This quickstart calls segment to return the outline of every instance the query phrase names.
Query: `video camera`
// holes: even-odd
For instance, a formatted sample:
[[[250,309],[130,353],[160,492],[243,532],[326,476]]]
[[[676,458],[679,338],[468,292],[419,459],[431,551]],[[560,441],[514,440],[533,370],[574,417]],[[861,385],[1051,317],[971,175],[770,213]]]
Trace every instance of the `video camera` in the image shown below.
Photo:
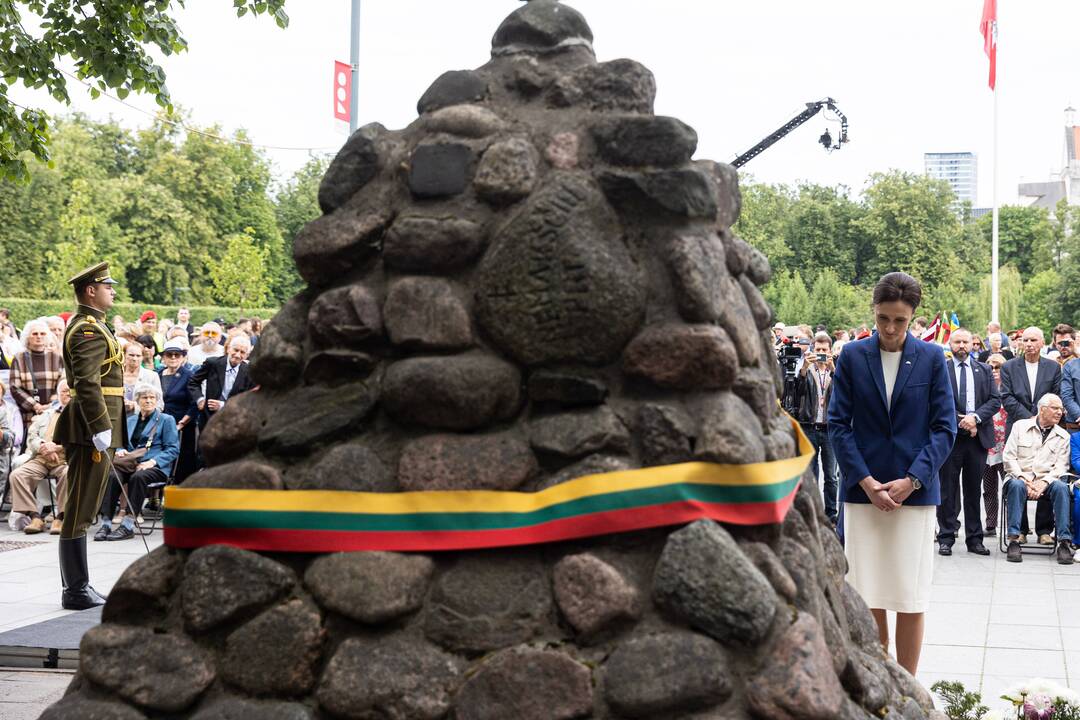
[[[810,346],[811,342],[808,338],[797,338],[784,343],[777,349],[777,357],[783,376],[783,388],[781,396],[781,404],[785,411],[793,415],[797,412],[796,377],[800,359],[805,357],[804,348]]]

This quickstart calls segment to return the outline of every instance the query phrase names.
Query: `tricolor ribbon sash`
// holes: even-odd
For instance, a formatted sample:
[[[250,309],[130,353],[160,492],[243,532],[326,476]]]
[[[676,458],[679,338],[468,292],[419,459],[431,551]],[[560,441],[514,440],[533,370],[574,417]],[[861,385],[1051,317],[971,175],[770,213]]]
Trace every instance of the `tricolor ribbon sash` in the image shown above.
[[[190,548],[213,544],[226,544],[253,550],[294,552],[463,550],[554,542],[685,523],[704,518],[741,525],[777,523],[783,521],[814,451],[798,424],[792,421],[798,441],[799,456],[783,460],[742,465],[693,462],[584,476],[535,493],[472,490],[389,493],[307,490],[244,490],[167,487],[165,493],[164,541],[170,546]]]

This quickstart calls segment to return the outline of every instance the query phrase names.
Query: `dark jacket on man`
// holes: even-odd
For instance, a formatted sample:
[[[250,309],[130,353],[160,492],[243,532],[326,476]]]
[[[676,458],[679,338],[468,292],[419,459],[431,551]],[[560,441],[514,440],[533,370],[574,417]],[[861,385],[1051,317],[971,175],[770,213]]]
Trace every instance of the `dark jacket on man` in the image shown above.
[[[1056,361],[1043,357],[1039,358],[1034,397],[1032,394],[1025,363],[1025,359],[1022,355],[1004,363],[1001,369],[1001,392],[1002,402],[1007,414],[1006,439],[1011,432],[1013,424],[1019,420],[1034,417],[1038,414],[1037,404],[1040,398],[1047,393],[1060,395],[1061,379],[1061,368]]]
[[[1001,396],[993,380],[992,370],[990,366],[977,361],[969,355],[969,363],[974,381],[975,394],[974,403],[978,424],[977,437],[982,447],[988,450],[994,446],[995,440],[993,425],[993,418],[1000,408],[1002,403]],[[948,370],[951,381],[958,420],[967,414],[965,410],[960,404],[960,395],[957,383],[955,359],[948,359]],[[958,436],[967,432],[958,429]]]
[[[806,366],[806,372],[796,375],[796,395],[797,419],[800,423],[809,424],[815,424],[819,405],[820,388],[818,383],[812,375],[810,366]],[[827,423],[828,406],[832,390],[832,372],[829,372],[829,382],[825,390],[824,411],[822,417],[822,424]],[[810,362],[809,357],[806,362]]]
[[[222,399],[222,393],[225,383],[226,370],[229,366],[229,359],[226,355],[208,359],[194,371],[187,384],[189,395],[194,403],[201,398],[218,400]],[[230,393],[230,398],[253,388],[255,385],[251,378],[247,362],[241,362],[237,371],[237,375]],[[200,413],[199,427],[203,427],[213,414],[207,402]],[[206,391],[204,397],[201,386],[204,380],[206,384]]]

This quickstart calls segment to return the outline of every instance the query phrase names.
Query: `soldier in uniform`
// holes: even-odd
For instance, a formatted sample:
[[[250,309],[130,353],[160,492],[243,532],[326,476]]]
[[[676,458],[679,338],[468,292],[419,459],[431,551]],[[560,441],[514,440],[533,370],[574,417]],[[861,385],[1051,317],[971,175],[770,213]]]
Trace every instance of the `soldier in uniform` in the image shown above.
[[[86,529],[97,517],[110,471],[113,449],[126,446],[126,424],[124,414],[122,355],[119,345],[106,323],[105,318],[115,299],[114,281],[109,275],[108,264],[103,262],[86,269],[68,280],[74,287],[78,306],[65,331],[62,350],[66,377],[72,398],[58,418],[54,440],[63,445],[68,463],[68,493],[59,543],[59,560],[63,585],[62,606],[66,609],[85,609],[104,604],[105,600],[89,584],[86,544]]]

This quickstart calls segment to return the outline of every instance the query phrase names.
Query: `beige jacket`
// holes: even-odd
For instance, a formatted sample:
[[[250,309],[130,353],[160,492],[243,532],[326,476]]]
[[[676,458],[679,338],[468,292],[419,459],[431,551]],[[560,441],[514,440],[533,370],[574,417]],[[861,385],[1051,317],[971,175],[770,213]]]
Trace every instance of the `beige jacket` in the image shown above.
[[[1037,417],[1020,420],[1015,423],[1009,436],[1004,451],[1004,468],[1006,474],[1029,481],[1042,480],[1049,482],[1060,478],[1069,472],[1070,434],[1058,425],[1054,426],[1044,443],[1042,439],[1042,431],[1037,426]]]

